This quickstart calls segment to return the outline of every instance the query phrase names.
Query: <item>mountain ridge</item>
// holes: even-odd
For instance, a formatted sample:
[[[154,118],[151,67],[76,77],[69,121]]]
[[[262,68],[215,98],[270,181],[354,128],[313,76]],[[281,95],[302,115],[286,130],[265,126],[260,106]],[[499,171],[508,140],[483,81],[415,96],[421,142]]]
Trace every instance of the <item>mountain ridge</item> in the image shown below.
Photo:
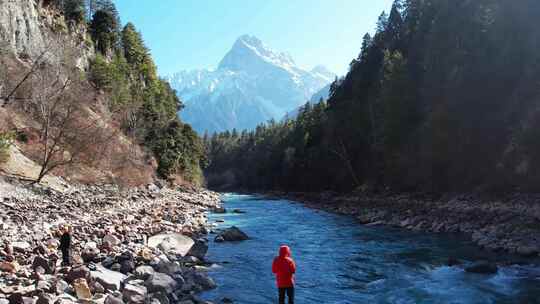
[[[259,124],[272,119],[280,119],[287,113],[308,101],[316,93],[334,79],[335,75],[323,66],[319,65],[310,70],[305,70],[297,65],[291,55],[284,52],[276,52],[255,36],[243,35],[238,38],[220,62],[215,70],[203,69],[188,71],[181,71],[166,78],[171,84],[186,106],[182,113],[182,119],[191,124],[199,133],[224,131],[235,128],[239,130],[255,128]]]

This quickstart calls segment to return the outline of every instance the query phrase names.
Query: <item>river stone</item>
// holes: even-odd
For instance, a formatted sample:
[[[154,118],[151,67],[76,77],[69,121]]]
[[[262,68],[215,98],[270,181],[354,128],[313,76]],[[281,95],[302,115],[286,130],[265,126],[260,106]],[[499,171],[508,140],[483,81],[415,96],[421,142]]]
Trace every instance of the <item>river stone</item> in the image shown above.
[[[524,246],[519,246],[516,250],[516,252],[520,255],[527,257],[529,257],[537,255],[540,251],[540,246],[536,245],[522,245]]]
[[[137,279],[147,280],[149,278],[155,273],[155,271],[151,266],[143,265],[145,266],[140,266],[135,269],[134,274]]]
[[[99,264],[96,268],[96,271],[91,271],[90,275],[91,275],[92,279],[96,280],[98,282],[107,290],[115,291],[120,290],[121,284],[126,278],[124,274],[110,270],[109,270]]]
[[[10,304],[24,304],[24,300],[22,294],[18,292],[12,294],[8,297],[9,303]]]
[[[36,304],[51,304],[55,301],[52,295],[45,293],[41,293],[38,298],[36,302]]]
[[[199,260],[203,260],[208,250],[208,242],[203,239],[197,239],[194,244],[189,251],[187,255],[195,257],[199,259]]]
[[[105,304],[124,304],[124,302],[122,298],[118,296],[119,297],[110,294],[105,298],[104,303]]]
[[[148,246],[154,248],[158,248],[166,252],[172,251],[176,254],[183,256],[187,255],[188,253],[195,243],[191,238],[181,234],[177,233],[172,233],[170,234],[161,234],[153,236],[148,239]]]
[[[131,284],[127,284],[124,288],[122,293],[123,297],[124,300],[129,303],[140,304],[141,304],[145,303],[145,299],[148,293],[147,288],[144,286]]]
[[[223,231],[217,236],[215,240],[218,241],[219,236],[220,237],[225,241],[242,241],[247,240],[250,238],[245,233],[238,228],[234,226],[229,228],[228,228]]]
[[[213,209],[213,212],[219,214],[223,214],[227,212],[225,208],[223,207],[217,207]]]
[[[39,267],[43,268],[44,269],[46,274],[50,274],[54,272],[53,265],[48,260],[41,256],[36,256],[33,261],[32,264],[32,269],[35,270]]]
[[[194,272],[192,276],[192,277],[194,284],[204,291],[213,289],[217,287],[216,283],[205,273],[199,272]]]
[[[168,294],[173,292],[177,285],[176,281],[168,275],[163,273],[155,272],[150,278],[145,281],[145,286],[147,287],[149,292],[164,292]]]
[[[88,279],[89,279],[90,275],[90,270],[85,266],[80,266],[78,267],[72,268],[67,274],[65,278],[68,283],[71,283],[77,279],[81,278]]]
[[[86,280],[81,278],[79,279],[78,279],[73,282],[73,286],[78,299],[91,299],[92,295],[90,289]]]
[[[470,273],[487,274],[493,274],[497,273],[498,269],[498,267],[497,266],[493,264],[488,262],[482,261],[483,262],[479,262],[472,264],[472,265],[465,268],[465,271]]]
[[[14,251],[19,252],[24,252],[30,249],[31,248],[31,244],[27,242],[22,241],[20,242],[15,242],[11,243],[11,247],[12,247]]]

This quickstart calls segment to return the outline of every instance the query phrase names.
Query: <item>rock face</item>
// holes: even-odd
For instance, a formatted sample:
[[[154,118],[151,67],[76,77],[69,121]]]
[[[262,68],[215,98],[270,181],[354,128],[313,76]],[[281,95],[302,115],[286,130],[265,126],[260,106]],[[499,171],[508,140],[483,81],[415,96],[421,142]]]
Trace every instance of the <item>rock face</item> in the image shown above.
[[[49,1],[35,0],[18,0],[16,1],[1,1],[0,20],[0,41],[8,45],[14,53],[23,58],[29,58],[34,59],[40,56],[44,51],[62,49],[58,37],[59,36],[67,37],[71,44],[72,42],[79,53],[77,55],[79,68],[83,69],[87,67],[89,58],[93,56],[94,52],[93,48],[85,43],[86,32],[85,27],[72,28],[70,31],[63,17],[52,9],[42,4]],[[49,60],[59,60],[58,55],[48,51],[48,56]]]
[[[238,228],[234,226],[226,229],[217,235],[215,239],[217,242],[224,241],[242,241],[247,240],[250,238],[245,233]]]

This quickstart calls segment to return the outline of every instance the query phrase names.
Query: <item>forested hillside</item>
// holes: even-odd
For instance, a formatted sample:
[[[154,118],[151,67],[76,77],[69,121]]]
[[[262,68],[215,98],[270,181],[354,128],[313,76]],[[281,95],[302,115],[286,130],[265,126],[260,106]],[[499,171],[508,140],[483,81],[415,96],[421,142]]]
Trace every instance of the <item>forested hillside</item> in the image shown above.
[[[10,146],[16,146],[42,168],[35,178],[39,181],[49,173],[70,177],[80,181],[94,182],[99,181],[123,183],[133,185],[149,182],[156,177],[184,182],[202,183],[201,167],[205,158],[204,148],[201,140],[189,125],[182,123],[177,116],[183,105],[167,82],[158,77],[156,67],[139,31],[130,22],[123,27],[114,3],[109,0],[59,0],[39,1],[26,0],[19,2],[2,4],[6,14],[0,14],[0,29],[5,40],[1,46],[0,95],[2,99],[0,134],[0,150],[4,163],[9,157]]]
[[[540,85],[540,30],[537,25],[540,14],[540,2],[533,0],[508,1],[504,0],[396,0],[389,14],[383,13],[377,22],[375,35],[365,34],[359,56],[352,61],[348,75],[332,84],[330,98],[315,106],[307,105],[295,120],[267,123],[250,132],[226,132],[206,138],[211,166],[206,170],[210,186],[264,190],[274,189],[304,191],[336,190],[340,191],[363,190],[423,191],[437,192],[458,191],[538,191],[540,186]]]

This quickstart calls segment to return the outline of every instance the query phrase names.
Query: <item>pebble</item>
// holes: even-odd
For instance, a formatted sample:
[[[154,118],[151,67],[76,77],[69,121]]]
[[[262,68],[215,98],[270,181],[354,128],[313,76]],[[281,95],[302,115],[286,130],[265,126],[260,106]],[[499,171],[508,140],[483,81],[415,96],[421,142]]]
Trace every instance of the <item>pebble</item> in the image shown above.
[[[219,195],[209,191],[151,186],[120,191],[116,186],[71,186],[64,192],[18,185],[13,193],[0,193],[0,224],[2,231],[0,240],[0,286],[0,304],[22,303],[50,304],[55,303],[143,303],[162,303],[166,300],[176,298],[175,302],[190,301],[193,293],[216,286],[206,274],[189,276],[185,278],[181,275],[182,269],[198,273],[197,266],[203,265],[208,245],[202,238],[208,224],[205,211],[220,207]],[[59,249],[60,226],[72,226],[71,267],[60,266],[61,254]],[[157,235],[175,236],[162,246],[148,246],[148,240]],[[184,293],[174,293],[181,286],[193,286]]]

